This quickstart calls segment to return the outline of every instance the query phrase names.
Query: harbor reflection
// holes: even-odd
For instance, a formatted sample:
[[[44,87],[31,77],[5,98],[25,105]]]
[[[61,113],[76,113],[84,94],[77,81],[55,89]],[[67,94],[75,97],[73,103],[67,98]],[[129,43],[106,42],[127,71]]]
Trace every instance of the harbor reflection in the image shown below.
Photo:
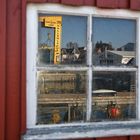
[[[85,121],[86,111],[86,72],[64,72],[66,71],[60,72],[51,72],[42,71],[38,72],[38,99],[37,118],[37,123],[40,124],[50,124],[74,122],[81,121]]]

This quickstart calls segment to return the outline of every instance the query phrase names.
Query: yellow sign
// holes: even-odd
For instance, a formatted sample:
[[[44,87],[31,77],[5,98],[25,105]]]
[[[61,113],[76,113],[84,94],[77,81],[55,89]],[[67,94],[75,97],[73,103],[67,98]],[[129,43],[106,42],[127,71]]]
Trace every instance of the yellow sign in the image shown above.
[[[55,36],[54,43],[55,41],[54,46],[54,64],[58,64],[60,63],[61,53],[61,38],[62,24],[62,17],[60,16],[44,16],[46,17],[41,17],[40,16],[39,21],[46,23],[43,25],[46,27],[51,27],[55,29]]]

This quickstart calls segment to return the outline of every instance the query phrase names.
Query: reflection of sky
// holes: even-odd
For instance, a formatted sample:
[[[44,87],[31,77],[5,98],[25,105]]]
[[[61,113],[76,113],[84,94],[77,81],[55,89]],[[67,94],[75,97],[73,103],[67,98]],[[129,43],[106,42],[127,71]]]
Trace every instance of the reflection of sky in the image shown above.
[[[68,42],[74,42],[72,43],[76,42],[78,43],[80,47],[85,46],[86,46],[86,42],[87,38],[86,39],[87,33],[87,19],[86,17],[74,16],[62,16],[62,39],[61,43],[64,48]],[[47,43],[47,35],[49,31],[51,33],[52,41],[54,40],[54,31],[50,28],[40,28],[41,26],[40,22],[39,25],[39,44],[42,43],[40,44],[45,43]]]
[[[93,21],[93,38],[95,44],[98,41],[102,41],[103,43],[107,43],[111,42],[113,46],[113,47],[117,47],[117,48],[122,46],[126,44],[132,42],[130,43],[135,43],[136,33],[135,34],[136,30],[135,28],[136,23],[135,20],[130,20],[116,19],[98,18],[94,18]]]
[[[53,45],[54,43],[54,28],[51,28],[41,27],[41,23],[39,21],[39,37],[38,35],[39,39],[39,44],[44,44],[48,43],[48,33],[52,34],[51,35],[51,44],[49,40],[49,44]]]
[[[128,43],[135,43],[136,33],[136,24],[135,20],[112,19],[106,18],[94,18],[93,23],[93,39],[94,43],[101,40],[102,42],[107,43],[111,42],[114,48],[115,47],[120,47]],[[62,39],[61,43],[63,47],[66,47],[66,44],[69,42],[77,42],[81,48],[81,46],[86,46],[87,30],[87,19],[86,17],[76,16],[69,16],[63,15],[62,18]],[[39,24],[39,43],[47,43],[47,34],[51,32],[52,44],[54,44],[54,30],[51,28],[40,28],[41,26],[40,22]]]

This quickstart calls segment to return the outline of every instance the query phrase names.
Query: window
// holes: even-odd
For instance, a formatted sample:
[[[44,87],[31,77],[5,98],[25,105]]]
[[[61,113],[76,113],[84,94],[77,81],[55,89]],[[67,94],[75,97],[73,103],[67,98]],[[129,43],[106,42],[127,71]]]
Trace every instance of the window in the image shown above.
[[[132,12],[124,10],[100,10],[96,8],[84,7],[78,8],[62,6],[54,4],[41,5],[37,4],[29,4],[27,10],[27,126],[29,129],[29,135],[32,129],[40,135],[41,134],[48,138],[51,136],[53,138],[73,138],[92,137],[116,135],[138,134],[140,130],[135,131],[135,128],[139,126],[140,113],[139,108],[139,59],[139,28],[139,21],[140,15],[136,12]],[[107,131],[104,135],[105,127]],[[48,130],[50,132],[46,134]]]
[[[92,80],[93,78],[92,87],[92,95],[93,99],[92,108],[92,116],[91,120],[95,121],[110,120],[115,121],[136,119],[136,75],[137,71],[136,64],[136,20],[130,19],[121,19],[97,17],[93,17],[92,20],[93,46],[92,44],[93,50],[92,56],[93,66],[93,73]]]
[[[81,121],[86,121],[86,109],[87,87],[86,85],[87,81],[87,71],[88,67],[86,66],[87,54],[87,16],[60,15],[54,14],[38,13],[38,40],[37,65],[36,63],[38,81],[37,82],[38,87],[37,92],[38,96],[37,97],[37,124],[54,124],[67,123]],[[63,68],[67,68],[67,70],[59,70],[58,65]],[[48,66],[50,69],[49,71],[47,70]],[[73,68],[73,70],[70,69]]]

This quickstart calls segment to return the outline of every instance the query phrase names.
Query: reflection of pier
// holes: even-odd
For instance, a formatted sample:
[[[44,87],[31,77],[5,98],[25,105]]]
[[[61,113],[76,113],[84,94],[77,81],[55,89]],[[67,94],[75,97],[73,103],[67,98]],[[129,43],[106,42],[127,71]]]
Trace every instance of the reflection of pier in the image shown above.
[[[81,105],[86,104],[86,94],[39,94],[38,97],[38,104],[66,104],[70,105],[69,104],[73,105],[75,104],[80,106]],[[115,96],[96,96],[92,97],[93,105],[95,104],[98,105],[106,105],[111,101],[118,104],[135,104],[136,102],[135,95],[133,93],[127,92],[123,93],[125,92],[120,92]]]
[[[56,94],[60,93],[59,94],[63,93],[63,94],[67,93],[71,94],[72,93],[82,93],[86,91],[86,86],[85,81],[86,83],[86,77],[85,73],[80,72],[80,74],[77,72],[73,73],[73,72],[68,73],[70,72],[57,73],[43,72],[41,73],[39,73],[38,86],[38,93],[42,94],[47,93],[53,94],[58,93]]]
[[[75,81],[78,76],[82,79],[80,80],[84,80],[85,82],[86,76],[85,72],[81,73],[83,72],[78,73],[74,72],[76,73],[70,72],[71,73],[66,72],[60,73],[46,72],[48,73],[44,72],[41,72],[43,73],[39,73],[39,78],[40,76],[39,81],[40,82],[61,82],[70,81],[68,82],[73,81]]]

